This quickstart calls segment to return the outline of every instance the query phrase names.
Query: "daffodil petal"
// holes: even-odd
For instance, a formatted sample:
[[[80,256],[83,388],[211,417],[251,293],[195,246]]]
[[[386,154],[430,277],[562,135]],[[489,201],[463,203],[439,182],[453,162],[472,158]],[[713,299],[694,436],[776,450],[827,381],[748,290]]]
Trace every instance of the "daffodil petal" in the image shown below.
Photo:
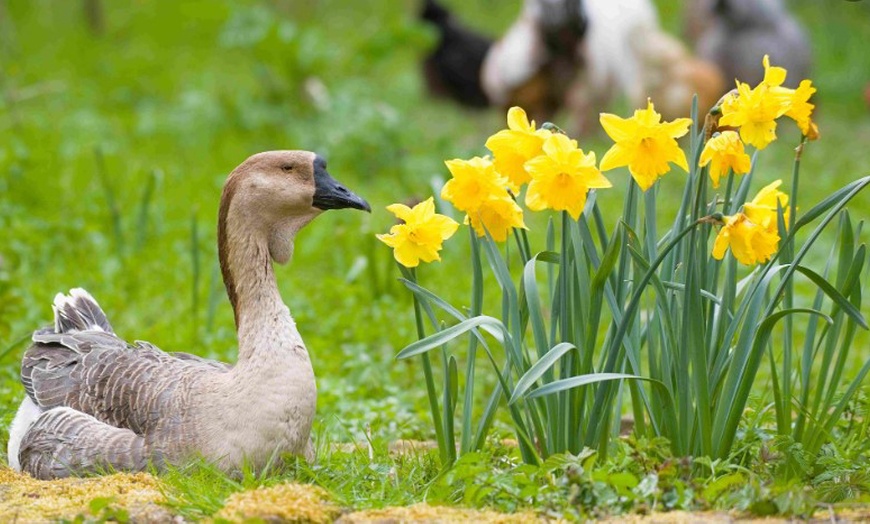
[[[624,148],[624,147],[617,143],[612,146],[605,154],[600,161],[599,168],[602,171],[608,171],[615,168],[628,165],[632,159],[631,153]]]
[[[638,125],[629,119],[624,119],[616,115],[608,113],[600,113],[600,122],[603,128],[610,138],[616,142],[628,140],[633,134]]]

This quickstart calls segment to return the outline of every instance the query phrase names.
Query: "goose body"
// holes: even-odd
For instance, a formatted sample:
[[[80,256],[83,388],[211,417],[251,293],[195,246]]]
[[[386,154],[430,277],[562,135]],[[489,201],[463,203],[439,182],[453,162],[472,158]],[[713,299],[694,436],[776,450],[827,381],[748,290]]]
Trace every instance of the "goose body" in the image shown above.
[[[316,407],[316,383],[308,352],[276,285],[272,262],[285,263],[291,259],[295,234],[323,210],[348,207],[369,210],[368,204],[330,177],[321,158],[306,151],[273,151],[252,156],[229,175],[221,199],[218,230],[219,253],[223,277],[234,312],[239,344],[239,358],[234,366],[184,353],[167,353],[146,342],[127,343],[116,334],[96,300],[80,288],[54,298],[55,325],[36,331],[23,359],[21,377],[27,395],[13,423],[9,441],[9,464],[40,479],[115,470],[138,471],[201,456],[228,472],[239,469],[244,463],[260,469],[278,454],[289,453],[315,458],[309,435]]]

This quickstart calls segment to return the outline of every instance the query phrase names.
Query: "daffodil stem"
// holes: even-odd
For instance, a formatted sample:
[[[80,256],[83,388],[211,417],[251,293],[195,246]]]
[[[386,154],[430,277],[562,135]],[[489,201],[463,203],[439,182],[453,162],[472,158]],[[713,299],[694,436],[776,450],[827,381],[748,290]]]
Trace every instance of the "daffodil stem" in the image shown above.
[[[473,446],[472,439],[472,413],[474,393],[475,359],[478,340],[476,336],[470,336],[469,342],[466,373],[465,394],[463,405],[461,445],[461,453],[471,452]],[[482,270],[480,259],[480,250],[479,241],[473,228],[468,228],[472,260],[472,292],[470,316],[474,317],[480,315],[482,310],[483,293]]]
[[[518,228],[513,228],[513,233],[523,265],[525,265],[531,258],[529,241],[526,232]]]
[[[790,413],[792,381],[793,341],[793,319],[791,315],[787,315],[784,319],[782,369],[782,391],[781,400],[782,404],[777,411],[777,421],[778,433],[783,436],[790,432]],[[801,141],[795,150],[795,155],[792,176],[792,183],[789,207],[789,215],[787,225],[789,231],[793,230],[795,222],[798,196],[800,167],[803,149],[806,143],[806,138],[802,136]],[[793,305],[793,280],[789,278],[785,285],[783,297],[783,309],[791,309]],[[790,235],[788,240],[782,243],[783,263],[789,263],[793,260],[794,240]],[[771,356],[771,365],[775,366],[772,354]]]
[[[436,434],[436,438],[438,445],[442,464],[445,468],[452,464],[450,451],[448,448],[448,444],[445,440],[442,421],[438,404],[437,392],[435,388],[431,362],[427,351],[421,355],[429,402]],[[418,338],[422,340],[426,336],[423,319],[421,306],[416,295],[414,295],[414,312]],[[416,268],[409,268],[407,272],[410,281],[416,284],[417,282]]]
[[[731,170],[727,179],[725,193],[723,202],[722,213],[724,215],[728,215],[731,211],[731,200],[733,191],[733,187],[735,175],[734,176],[733,170]]]

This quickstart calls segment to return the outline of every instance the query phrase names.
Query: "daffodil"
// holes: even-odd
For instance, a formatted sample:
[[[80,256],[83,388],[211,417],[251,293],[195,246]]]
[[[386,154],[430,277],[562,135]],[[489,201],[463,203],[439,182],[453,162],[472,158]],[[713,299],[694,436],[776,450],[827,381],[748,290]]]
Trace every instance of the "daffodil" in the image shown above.
[[[776,251],[780,238],[777,232],[755,223],[745,213],[738,213],[732,216],[725,216],[725,223],[719,232],[714,242],[712,253],[713,257],[720,260],[724,257],[726,249],[730,249],[735,258],[742,264],[751,265],[767,261]]]
[[[507,197],[507,191],[508,181],[497,173],[491,160],[477,157],[467,160],[456,159],[445,161],[446,165],[453,176],[442,188],[441,197],[446,200],[451,202],[456,209],[472,214],[483,202],[493,197]]]
[[[719,232],[715,240],[712,255],[718,259],[722,259],[725,251],[729,247],[737,260],[747,266],[767,261],[776,251],[779,241],[777,214],[780,207],[784,210],[784,221],[788,225],[788,195],[777,189],[783,182],[778,180],[761,189],[751,201],[744,204],[742,212],[732,216],[725,216],[725,224]]]
[[[377,238],[394,249],[394,257],[403,266],[411,268],[416,267],[420,261],[429,262],[440,260],[439,252],[442,248],[443,241],[452,236],[458,228],[458,223],[446,216],[435,213],[433,198],[431,197],[411,208],[402,204],[393,204],[385,208],[405,222],[391,227],[389,234],[377,234]]]
[[[784,114],[793,119],[800,129],[803,135],[810,136],[812,132],[811,127],[812,124],[811,115],[815,105],[808,102],[810,98],[816,91],[810,80],[802,80],[798,88],[791,93],[790,105],[788,111]],[[816,128],[815,132],[818,132]]]
[[[777,180],[761,189],[751,201],[744,204],[743,211],[749,218],[752,222],[772,230],[778,229],[777,222],[778,207],[783,209],[785,223],[788,224],[789,220],[788,195],[777,189],[782,184],[782,180]]]
[[[467,215],[466,222],[471,224],[478,236],[483,237],[487,230],[495,242],[504,242],[513,228],[526,228],[523,219],[523,212],[513,199],[506,195],[501,198],[494,197],[485,201],[473,212]]]
[[[677,143],[676,139],[687,134],[692,119],[680,118],[670,122],[662,122],[660,114],[655,111],[652,101],[648,101],[648,108],[636,110],[633,117],[625,119],[612,114],[602,113],[600,119],[603,128],[615,143],[605,154],[601,160],[600,169],[606,171],[622,166],[628,166],[631,175],[644,191],[653,185],[657,179],[669,171],[671,161],[688,172],[688,164],[684,153]]]
[[[776,138],[776,119],[785,114],[790,108],[792,99],[792,90],[780,86],[787,76],[784,68],[770,66],[768,55],[764,56],[763,63],[765,70],[764,80],[754,88],[737,80],[737,96],[727,96],[722,105],[722,115],[718,125],[740,127],[740,136],[744,143],[752,145],[759,149],[763,149]]]
[[[718,188],[721,177],[727,175],[729,168],[736,174],[744,174],[750,171],[751,163],[750,157],[745,153],[744,146],[737,133],[728,129],[708,140],[700,157],[699,165],[703,167],[709,164],[709,172],[714,188]]]
[[[524,110],[516,106],[510,108],[507,115],[508,128],[500,131],[489,137],[485,145],[493,153],[495,169],[509,180],[511,189],[514,193],[518,192],[520,187],[531,179],[524,166],[527,161],[541,154],[542,146],[545,140],[551,135],[550,131],[542,129],[535,130],[535,121],[530,122]]]
[[[532,178],[526,194],[526,204],[529,209],[537,211],[545,209],[566,210],[576,221],[584,208],[588,191],[593,188],[608,188],[613,186],[596,167],[596,160],[594,152],[584,154],[575,141],[562,134],[552,134],[545,142],[542,148],[544,154],[528,161],[525,166]]]

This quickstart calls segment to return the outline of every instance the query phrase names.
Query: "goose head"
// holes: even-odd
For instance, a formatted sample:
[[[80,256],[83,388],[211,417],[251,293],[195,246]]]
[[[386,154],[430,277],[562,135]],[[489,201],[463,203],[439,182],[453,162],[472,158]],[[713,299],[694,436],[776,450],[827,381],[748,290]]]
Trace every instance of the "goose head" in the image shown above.
[[[244,234],[264,236],[268,242],[268,248],[271,259],[283,265],[292,257],[294,235],[319,214],[330,209],[352,208],[371,212],[370,206],[366,201],[346,188],[328,173],[325,160],[317,154],[307,151],[288,151],[263,152],[249,157],[230,174],[225,185],[221,201],[219,221],[220,251],[228,250],[233,237]]]

